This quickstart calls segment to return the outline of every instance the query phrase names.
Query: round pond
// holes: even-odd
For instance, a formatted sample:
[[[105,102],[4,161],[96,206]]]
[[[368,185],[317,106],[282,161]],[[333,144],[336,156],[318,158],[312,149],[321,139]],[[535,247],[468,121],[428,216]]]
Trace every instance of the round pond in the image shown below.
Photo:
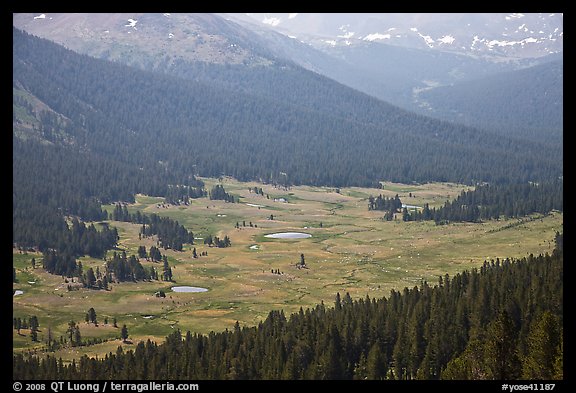
[[[185,292],[189,293],[194,292],[194,293],[201,292],[207,292],[208,290],[209,289],[199,287],[185,286],[175,286],[171,288],[173,292]]]
[[[283,232],[281,233],[277,233],[265,235],[265,237],[269,238],[280,239],[300,239],[309,238],[313,236],[310,234],[298,232]]]

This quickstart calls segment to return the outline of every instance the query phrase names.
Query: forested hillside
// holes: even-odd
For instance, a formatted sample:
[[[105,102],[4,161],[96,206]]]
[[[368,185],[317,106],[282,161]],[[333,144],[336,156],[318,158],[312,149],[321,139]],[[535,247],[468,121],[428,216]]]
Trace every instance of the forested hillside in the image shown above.
[[[35,38],[15,30],[13,43],[14,55],[13,66],[15,83],[87,131],[74,136],[78,146],[105,157],[112,157],[136,167],[154,168],[160,165],[174,178],[185,179],[194,172],[207,176],[231,175],[239,179],[283,180],[293,184],[335,185],[375,185],[380,178],[398,181],[451,181],[469,183],[480,181],[496,182],[537,180],[562,175],[562,160],[558,148],[546,148],[537,144],[499,137],[474,129],[452,125],[406,112],[294,66],[261,74],[256,71],[248,82],[272,85],[278,94],[266,96],[231,89],[231,75],[243,78],[246,74],[229,74],[227,86],[221,87],[142,71],[76,54],[50,42]],[[489,158],[507,156],[505,161]]]
[[[493,75],[448,86],[439,87],[419,92],[418,99],[428,104],[429,110],[424,112],[432,116],[476,127],[493,130],[504,135],[515,135],[544,143],[561,145],[563,136],[563,59],[520,70]]]
[[[154,380],[197,379],[463,379],[535,380],[563,379],[563,267],[562,234],[557,234],[557,248],[552,255],[529,256],[521,259],[486,261],[481,268],[463,272],[453,277],[441,276],[436,286],[425,283],[399,291],[392,291],[389,297],[377,299],[367,297],[358,299],[337,295],[333,305],[321,304],[286,317],[282,311],[272,311],[264,322],[255,327],[242,327],[236,324],[233,330],[205,335],[175,331],[160,345],[150,341],[138,343],[135,350],[120,349],[99,359],[85,357],[66,365],[51,355],[41,358],[14,355],[14,379],[150,379]]]

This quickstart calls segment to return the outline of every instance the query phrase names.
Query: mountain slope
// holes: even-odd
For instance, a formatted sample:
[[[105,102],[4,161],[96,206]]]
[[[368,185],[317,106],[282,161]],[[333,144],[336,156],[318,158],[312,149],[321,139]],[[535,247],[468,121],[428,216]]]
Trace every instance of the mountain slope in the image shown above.
[[[158,161],[175,177],[185,177],[193,169],[205,176],[231,175],[243,179],[259,179],[276,181],[287,173],[288,182],[329,185],[373,185],[383,179],[407,181],[499,181],[543,178],[561,175],[561,162],[556,151],[543,149],[537,145],[495,136],[477,130],[452,125],[406,112],[297,67],[280,66],[265,79],[255,75],[264,82],[280,88],[277,95],[264,96],[143,71],[76,54],[57,45],[14,30],[13,47],[13,68],[15,81],[54,110],[86,129],[79,143],[97,154],[112,155],[127,163],[148,168]],[[508,155],[506,165],[485,160],[486,155]],[[524,162],[527,155],[531,157],[531,163]]]
[[[469,125],[497,131],[505,129],[507,134],[530,138],[543,142],[561,144],[563,125],[563,61],[556,61],[521,70],[489,76],[484,78],[436,88],[420,92],[418,98],[427,104],[425,113],[432,116]]]
[[[45,15],[40,19],[34,14],[14,14],[13,25],[30,33],[57,42],[70,49],[97,57],[147,68],[152,68],[169,64],[179,59],[220,64],[269,64],[271,55],[264,46],[258,44],[253,33],[212,14],[176,14],[128,13],[84,14],[57,13]]]
[[[282,23],[275,26],[242,14],[156,14],[127,13],[119,14],[14,14],[14,25],[39,36],[50,39],[78,52],[150,70],[245,91],[274,98],[280,88],[291,90],[291,86],[275,86],[278,76],[269,76],[290,70],[296,64],[376,97],[412,111],[423,113],[419,93],[435,87],[449,85],[523,67],[534,62],[546,62],[547,58],[506,61],[493,61],[493,57],[471,56],[469,51],[443,51],[444,45],[432,49],[406,43],[406,47],[391,39],[359,39],[359,31],[371,31],[396,21],[395,30],[405,29],[411,35],[417,34],[408,27],[416,24],[422,29],[430,29],[439,18],[447,23],[437,28],[459,31],[458,40],[470,33],[462,27],[469,23],[476,29],[498,16],[497,23],[485,26],[486,34],[496,34],[510,24],[510,15],[460,15],[449,23],[443,15],[407,14],[393,20],[385,15],[348,15],[306,14],[277,16]],[[306,31],[315,28],[328,32],[334,30],[338,40],[350,41],[349,45],[319,45],[319,50],[306,43],[275,31],[285,25],[293,25]],[[535,23],[546,31],[557,25],[557,18],[544,15],[536,16],[530,14],[516,19]],[[540,130],[537,140],[550,139],[545,130]],[[302,102],[302,107],[319,106],[314,102]],[[301,38],[314,44],[314,36]],[[481,121],[466,124],[489,126]],[[344,112],[347,116],[356,112],[355,108]],[[507,123],[500,131],[507,132],[509,128]],[[336,24],[349,19],[350,23],[342,25]],[[562,38],[552,31],[555,40]],[[300,99],[294,95],[293,104]],[[542,25],[548,19],[551,25]],[[343,110],[341,105],[332,109]],[[314,20],[317,25],[309,25]]]
[[[306,58],[308,62],[300,64],[347,85],[404,108],[428,115],[436,113],[423,111],[419,93],[441,86],[449,86],[466,81],[477,80],[504,72],[518,70],[562,59],[562,14],[516,14],[225,14],[244,26],[264,37],[274,37],[273,31],[284,33],[285,55],[291,59]],[[548,130],[537,130],[538,124],[530,124],[529,116],[522,120],[516,115],[514,128],[528,128],[538,140],[551,140]],[[479,121],[471,122],[466,118],[461,119],[468,124],[492,129],[505,134],[510,130],[510,121],[499,122]],[[516,88],[523,86],[525,93],[539,95],[542,91],[534,88],[531,78],[517,79]],[[515,113],[514,100],[497,100],[502,109],[511,114]],[[554,109],[548,116],[555,125],[563,121]],[[325,56],[309,56],[310,44]],[[493,117],[494,111],[489,110],[484,115],[478,110],[478,119]],[[445,102],[438,101],[436,108],[438,113],[449,112],[440,106]],[[487,92],[487,98],[492,96],[485,89],[475,93]],[[459,120],[448,115],[448,120]]]

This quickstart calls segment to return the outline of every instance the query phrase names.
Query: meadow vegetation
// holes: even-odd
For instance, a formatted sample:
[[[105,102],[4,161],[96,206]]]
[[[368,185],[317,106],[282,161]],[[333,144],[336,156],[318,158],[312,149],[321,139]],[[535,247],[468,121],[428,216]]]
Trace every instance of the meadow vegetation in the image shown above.
[[[236,321],[242,326],[253,326],[264,320],[271,310],[283,310],[286,315],[321,303],[332,304],[337,293],[349,293],[352,298],[388,296],[391,289],[399,290],[420,285],[423,280],[434,284],[445,274],[454,275],[464,270],[482,266],[484,260],[552,253],[556,231],[562,231],[563,214],[559,212],[519,219],[492,220],[479,223],[455,223],[437,226],[433,221],[403,222],[400,216],[391,221],[382,220],[382,212],[367,210],[368,196],[399,197],[407,205],[438,207],[470,187],[449,183],[410,184],[382,183],[382,188],[331,188],[304,186],[281,188],[254,182],[240,182],[230,178],[213,179],[205,178],[206,189],[221,184],[228,193],[239,199],[239,204],[206,198],[192,199],[188,205],[166,204],[163,199],[137,194],[135,203],[128,205],[129,212],[153,213],[172,218],[193,232],[196,239],[193,245],[185,244],[182,251],[160,249],[167,257],[173,273],[173,282],[151,281],[111,283],[108,290],[80,289],[68,290],[75,280],[49,274],[42,269],[41,253],[13,251],[13,260],[17,281],[12,287],[25,293],[13,297],[14,317],[27,318],[36,315],[40,324],[37,343],[32,341],[26,328],[13,333],[14,351],[43,350],[48,334],[55,339],[65,337],[69,322],[73,319],[79,325],[83,341],[98,339],[95,345],[60,348],[55,355],[69,361],[84,354],[101,355],[116,350],[118,345],[131,346],[149,338],[160,342],[175,329],[205,334],[233,328]],[[127,255],[137,255],[138,246],[157,246],[157,237],[139,238],[140,225],[127,222],[108,221],[119,233],[118,249],[108,251],[107,259],[115,252],[126,251]],[[231,238],[231,247],[219,248],[206,246],[202,240],[209,235]],[[313,236],[306,239],[269,239],[265,235],[278,232],[305,232]],[[170,290],[175,284],[208,288],[206,293],[177,293]],[[81,257],[83,267],[103,270],[106,262],[101,259]],[[83,320],[91,306],[97,312],[98,326]],[[121,327],[126,324],[130,338],[126,344],[120,339]],[[145,268],[153,265],[161,271],[162,264],[140,259]],[[301,254],[305,256],[306,268],[299,268]],[[113,211],[114,204],[103,206],[109,212]],[[254,187],[262,188],[263,194],[254,192]],[[166,297],[154,296],[164,290]],[[36,267],[32,269],[31,258],[36,260]],[[193,258],[194,247],[199,257]]]

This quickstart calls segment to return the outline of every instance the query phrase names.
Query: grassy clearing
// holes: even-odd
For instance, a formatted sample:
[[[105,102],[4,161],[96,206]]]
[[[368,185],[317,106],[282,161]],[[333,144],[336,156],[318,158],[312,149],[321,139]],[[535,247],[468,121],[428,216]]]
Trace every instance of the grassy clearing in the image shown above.
[[[436,284],[439,275],[453,274],[481,265],[486,258],[522,257],[530,253],[537,254],[552,251],[555,231],[562,229],[563,215],[559,213],[511,226],[516,220],[501,220],[476,224],[460,223],[441,226],[428,222],[383,221],[381,212],[367,211],[367,198],[382,193],[389,197],[398,193],[404,203],[416,205],[440,205],[459,194],[466,187],[450,184],[404,185],[386,183],[383,189],[353,188],[340,189],[302,186],[284,190],[257,183],[243,183],[225,178],[222,183],[227,191],[240,197],[240,203],[196,199],[188,206],[159,205],[160,199],[139,195],[134,205],[128,208],[171,217],[192,230],[198,239],[210,234],[231,237],[232,247],[223,249],[209,248],[201,240],[179,252],[164,250],[173,269],[174,284],[160,281],[114,284],[110,291],[83,290],[68,292],[63,278],[47,274],[39,267],[32,270],[30,260],[34,256],[41,267],[41,255],[13,253],[13,264],[17,271],[18,282],[13,287],[24,291],[24,295],[14,296],[14,316],[27,317],[37,314],[41,327],[40,340],[49,326],[55,338],[65,334],[68,322],[72,319],[79,322],[83,338],[99,337],[110,341],[93,346],[59,351],[58,355],[68,360],[81,354],[100,355],[116,349],[120,330],[102,325],[104,318],[117,319],[119,328],[126,323],[133,343],[150,338],[160,341],[175,328],[204,333],[232,328],[237,320],[242,325],[256,325],[273,309],[284,309],[286,314],[321,303],[332,304],[336,292],[349,292],[352,298],[388,296],[391,289],[399,290],[419,284],[423,279]],[[139,224],[112,222],[120,234],[119,248],[135,254],[139,245],[151,246],[157,244],[154,238],[138,240]],[[265,234],[288,231],[309,233],[313,237],[305,239],[268,239]],[[176,293],[169,291],[172,285],[188,285],[209,288],[207,293]],[[14,334],[14,350],[34,348],[29,337]],[[101,326],[84,325],[84,317],[90,306],[95,308]],[[102,268],[104,261],[82,257],[84,267]],[[297,269],[295,265],[300,259],[300,253],[305,255],[307,269]],[[265,197],[249,192],[249,187],[263,187]],[[208,256],[192,258],[192,246],[200,253],[207,250]],[[154,293],[162,288],[168,295],[163,299],[154,297]],[[218,180],[204,179],[209,190]],[[281,197],[288,199],[287,203],[273,201]]]

